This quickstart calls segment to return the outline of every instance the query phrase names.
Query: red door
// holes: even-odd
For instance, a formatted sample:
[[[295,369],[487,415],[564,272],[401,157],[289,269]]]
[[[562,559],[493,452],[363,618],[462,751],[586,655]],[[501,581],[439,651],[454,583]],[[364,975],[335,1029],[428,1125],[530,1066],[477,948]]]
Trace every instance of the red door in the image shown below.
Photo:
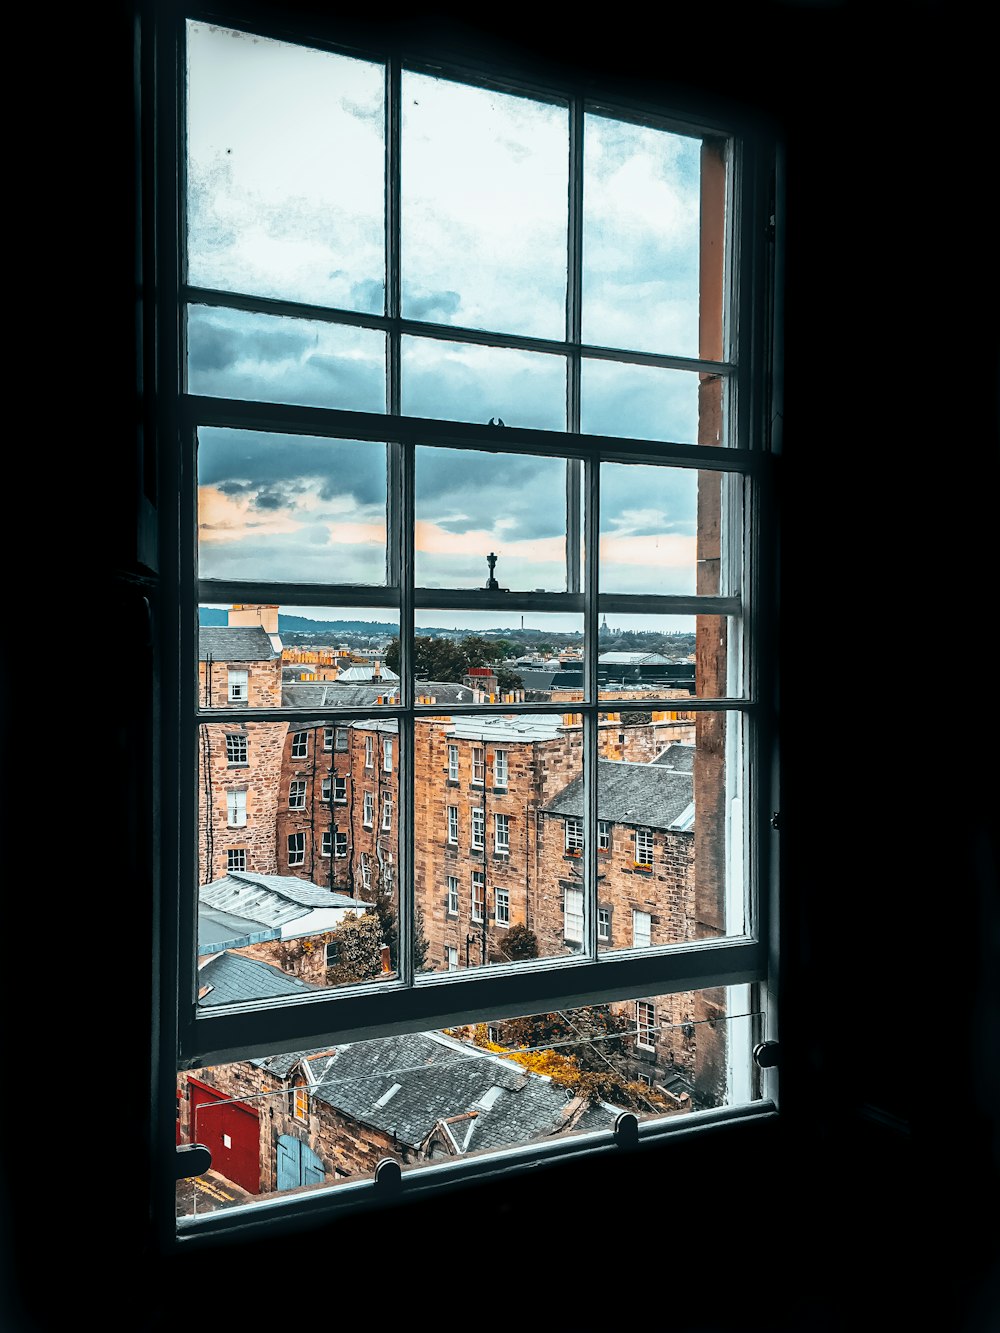
[[[245,1104],[232,1101],[216,1090],[189,1077],[191,1141],[202,1144],[209,1149],[212,1159],[212,1168],[247,1192],[255,1194],[260,1192],[260,1135],[258,1113]]]

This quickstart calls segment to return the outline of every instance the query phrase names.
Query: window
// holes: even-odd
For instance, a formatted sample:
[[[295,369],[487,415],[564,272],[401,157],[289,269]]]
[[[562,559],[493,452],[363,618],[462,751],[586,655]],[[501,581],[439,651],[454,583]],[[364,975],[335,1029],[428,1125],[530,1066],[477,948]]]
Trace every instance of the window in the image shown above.
[[[307,1087],[298,1083],[293,1090],[293,1116],[296,1121],[307,1122],[309,1117],[309,1096]]]
[[[510,849],[510,825],[509,816],[505,814],[496,814],[494,818],[495,824],[495,851],[497,855],[508,856]]]
[[[328,859],[331,855],[331,851],[333,834],[333,830],[323,830],[321,833],[321,856]]]
[[[446,946],[445,955],[446,953],[446,965],[449,972],[457,969],[459,965],[458,960],[458,948],[451,946]]]
[[[636,1028],[636,1045],[652,1050],[655,1046],[655,1006],[645,1001],[637,1001],[635,1006]]]
[[[291,758],[296,759],[304,759],[308,757],[308,731],[300,731],[292,734],[291,745]]]
[[[247,868],[246,848],[231,848],[227,850],[227,872],[245,872]]]
[[[459,908],[459,882],[457,876],[449,875],[447,878],[447,911],[449,915],[457,915]]]
[[[334,727],[326,726],[323,730],[323,750],[330,753],[334,747]]]
[[[583,823],[582,818],[570,817],[565,820],[565,852],[573,854],[579,853],[582,849],[584,844]]]
[[[340,949],[337,941],[328,941],[325,947],[325,966],[328,968],[336,966],[340,959]]]
[[[322,778],[321,783],[321,799],[324,804],[330,804],[332,796],[332,778],[328,776]]]
[[[651,866],[653,862],[653,834],[651,830],[645,829],[637,829],[635,834],[636,864],[642,866]]]
[[[247,789],[233,789],[226,792],[227,808],[227,822],[230,827],[245,826],[247,819]]]
[[[651,940],[651,914],[643,910],[633,909],[632,913],[633,931],[633,947],[649,947]]]
[[[392,821],[392,795],[386,792],[383,797],[383,804],[382,821],[381,826],[383,831],[387,831],[391,829]]]
[[[232,765],[246,765],[248,761],[248,746],[246,733],[226,733],[226,748],[227,764]]]
[[[277,1056],[419,1030],[426,1016],[455,1031],[528,1002],[537,1015],[588,1000],[630,1006],[642,998],[752,986],[771,1004],[769,936],[775,841],[754,825],[773,788],[771,697],[758,694],[753,673],[769,664],[774,527],[769,336],[773,152],[755,123],[743,129],[720,110],[616,103],[596,84],[537,87],[540,71],[460,66],[354,44],[321,15],[312,46],[281,13],[259,34],[213,16],[163,20],[173,43],[158,69],[155,235],[157,387],[155,456],[169,501],[155,536],[169,614],[158,639],[167,743],[162,745],[164,956],[158,964],[179,1074],[207,1061],[262,1059],[262,1031]],[[357,771],[391,770],[399,847],[383,939],[362,983],[296,992],[204,1009],[198,1002],[198,891],[214,853],[204,823],[224,818],[210,763],[221,764],[221,737],[251,728],[255,869],[306,867],[305,795],[346,803],[346,776],[313,787],[279,767],[312,728]],[[675,729],[693,753],[690,770],[604,757],[608,710],[667,716],[678,704],[673,686],[623,704],[621,682],[594,674],[602,625],[634,625],[692,671],[692,691]],[[562,662],[580,681],[499,703],[446,680],[441,626],[469,627]],[[381,627],[367,651],[394,662],[391,704],[373,682],[283,680],[281,644],[303,621]],[[469,883],[473,922],[527,923],[538,954],[506,961],[480,931],[453,930],[462,976],[439,976],[448,943],[439,911],[443,876],[450,910]],[[378,794],[352,789],[349,826],[320,843],[346,859],[341,888],[387,888],[371,852]],[[459,750],[470,750],[472,862],[458,856]],[[649,900],[658,939],[633,957],[627,919],[609,919]],[[479,165],[517,229],[477,213]],[[488,812],[504,885],[489,905],[483,860]],[[220,664],[227,632],[240,670],[207,678],[199,641],[207,637]],[[518,802],[486,792],[487,753],[496,790],[518,773]],[[655,831],[659,874],[642,876],[627,860],[630,827],[637,865],[651,866]],[[623,828],[624,865],[609,859],[611,821]],[[434,813],[445,805],[447,854]]]
[[[584,917],[583,890],[567,887],[564,891],[564,936],[567,941],[583,943]]]

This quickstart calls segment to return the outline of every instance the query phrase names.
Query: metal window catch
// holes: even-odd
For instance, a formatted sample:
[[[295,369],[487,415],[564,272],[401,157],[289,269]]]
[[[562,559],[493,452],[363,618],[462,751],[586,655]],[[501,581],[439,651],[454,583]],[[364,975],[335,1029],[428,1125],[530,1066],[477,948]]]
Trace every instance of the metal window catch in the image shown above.
[[[380,1160],[376,1165],[374,1172],[374,1186],[382,1193],[397,1192],[401,1187],[401,1166],[394,1158],[388,1157]]]
[[[639,1139],[638,1134],[638,1117],[632,1112],[622,1112],[615,1120],[613,1132],[617,1146],[626,1149],[637,1147]]]
[[[199,1176],[205,1173],[211,1168],[212,1160],[210,1151],[206,1146],[199,1144],[187,1144],[177,1146],[175,1156],[175,1179],[179,1181]]]
[[[760,1069],[776,1068],[779,1062],[780,1051],[778,1042],[771,1040],[767,1040],[758,1043],[753,1049],[753,1059]]]

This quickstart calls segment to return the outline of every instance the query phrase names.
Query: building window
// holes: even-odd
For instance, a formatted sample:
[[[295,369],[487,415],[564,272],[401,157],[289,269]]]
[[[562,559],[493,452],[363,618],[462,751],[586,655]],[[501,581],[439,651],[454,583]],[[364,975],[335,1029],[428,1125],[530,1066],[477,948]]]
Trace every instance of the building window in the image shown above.
[[[332,795],[332,779],[330,776],[322,777],[321,786],[321,799],[324,804],[330,804]]]
[[[582,943],[584,936],[584,909],[583,890],[566,887],[564,891],[564,939],[570,942]]]
[[[651,942],[651,914],[643,910],[633,909],[632,913],[633,931],[633,947],[649,947]]]
[[[661,961],[665,983],[715,990],[739,975],[769,1007],[781,990],[758,932],[784,919],[769,895],[779,848],[753,826],[776,780],[770,703],[754,694],[750,666],[771,661],[776,552],[775,458],[770,454],[780,340],[769,336],[783,221],[766,127],[741,128],[721,106],[621,105],[597,81],[538,88],[543,72],[476,65],[465,72],[430,54],[419,66],[337,30],[331,10],[314,19],[316,42],[303,38],[291,5],[268,11],[267,34],[229,30],[224,6],[207,21],[174,15],[154,26],[156,136],[137,136],[137,156],[155,141],[142,198],[157,200],[142,326],[156,332],[157,393],[144,411],[167,505],[156,513],[157,578],[179,603],[156,663],[163,684],[156,845],[162,859],[164,1032],[176,1032],[175,1068],[156,1070],[158,1087],[216,1057],[257,1059],[264,1029],[279,1053],[324,1046],[333,1031],[415,1032],[428,1012],[444,1027],[467,1026],[470,1015],[509,1013],[510,995],[530,993],[539,1013],[559,1010],[584,993],[593,1005],[650,994],[650,953],[597,962],[598,898],[623,890],[599,883],[597,849],[567,865],[553,843],[562,818],[566,851],[581,853],[592,814],[622,820],[618,851],[654,799],[655,772],[606,801],[599,747],[603,715],[618,705],[586,682],[572,703],[492,705],[450,695],[423,707],[422,626],[537,624],[542,639],[596,664],[601,623],[655,623],[714,644],[694,662],[693,859],[718,938],[672,937]],[[305,834],[280,825],[283,780],[259,760],[288,728],[322,727],[357,772],[361,734],[371,785],[375,739],[397,723],[407,793],[393,831],[401,847],[393,974],[343,995],[266,998],[267,1025],[240,1005],[197,1011],[197,890],[213,874],[198,817],[198,794],[210,790],[198,728],[236,729],[247,722],[248,672],[222,701],[199,690],[199,608],[231,604],[247,627],[265,588],[268,620],[306,608],[361,614],[367,570],[379,623],[396,624],[400,684],[388,709],[367,688],[282,682],[280,650],[259,627],[233,633],[233,656],[255,663],[253,810],[276,809],[290,867],[305,864]],[[496,788],[514,749],[525,825],[503,873],[527,922],[548,932],[522,992],[484,954],[458,978],[439,978],[442,938],[430,939],[428,972],[420,977],[418,919],[430,922],[444,869],[433,870],[434,800],[419,758],[441,755],[439,737],[472,750],[469,775],[482,795],[488,738]],[[450,125],[510,162],[524,193],[506,193],[519,245],[505,249],[503,231],[473,217],[481,191],[434,192],[433,154],[460,184],[473,174],[447,136]],[[349,124],[368,162],[353,175],[334,153],[327,173],[299,169],[326,151],[276,80],[296,64],[323,85],[329,143]],[[334,856],[352,839],[347,880],[372,887],[369,853],[355,861],[356,811],[371,830],[378,812],[354,787],[349,832],[333,835]],[[198,517],[200,494],[244,515],[224,540]],[[530,541],[506,541],[542,512],[552,537],[543,559]],[[464,881],[456,807],[447,808],[448,863]],[[559,863],[572,888],[520,861],[537,847]],[[450,366],[475,378],[484,361],[483,389],[451,397]],[[484,528],[504,538],[487,597]],[[652,907],[669,889],[635,871]],[[483,810],[470,815],[480,865],[485,833]],[[286,374],[287,346],[316,350]],[[415,527],[440,531],[434,546],[410,540]],[[511,398],[492,400],[509,381],[533,388]],[[515,431],[499,431],[488,414],[501,412]],[[477,922],[488,914],[482,870]],[[520,764],[531,751],[531,791]],[[670,559],[638,558],[659,545]],[[355,491],[354,464],[370,470]],[[469,244],[447,244],[469,226]]]
[[[457,745],[449,744],[448,749],[448,781],[458,781],[459,775],[459,750]]]
[[[325,966],[328,968],[336,966],[340,960],[340,950],[338,941],[328,941],[325,947]]]
[[[298,1083],[293,1090],[293,1116],[295,1120],[304,1123],[308,1121],[309,1113],[309,1094],[306,1086]]]
[[[611,839],[610,822],[603,820],[599,820],[598,825],[598,852],[609,853],[611,849]]]
[[[458,958],[458,951],[457,947],[450,946],[446,946],[445,955],[446,953],[446,963],[448,971],[457,970],[459,965]]]
[[[584,844],[583,821],[580,817],[568,817],[565,822],[565,852],[570,853],[579,853],[582,849]]]
[[[387,831],[391,829],[392,821],[392,797],[390,793],[385,793],[383,797],[383,806],[381,827],[383,831]]]
[[[289,788],[289,809],[296,810],[304,810],[306,806],[306,797],[307,783],[305,779],[292,779]]]
[[[323,750],[330,753],[334,747],[334,727],[328,726],[323,728]]]
[[[603,942],[609,942],[611,937],[611,913],[609,908],[598,908],[598,939]]]
[[[509,925],[510,919],[510,899],[508,890],[497,888],[495,891],[495,921],[498,926],[505,926]]]
[[[245,825],[247,821],[247,789],[235,789],[226,791],[227,807],[227,822],[229,827],[240,827]]]
[[[483,849],[485,844],[485,814],[481,807],[471,807],[471,848],[476,849]]]
[[[227,764],[232,765],[246,765],[248,761],[248,743],[246,733],[226,733],[226,748]]]
[[[393,768],[393,739],[386,736],[383,740],[383,771],[391,772]]]
[[[347,798],[346,791],[346,776],[333,774],[333,803],[342,804],[346,803]]]
[[[374,824],[374,808],[375,800],[373,791],[365,790],[363,797],[363,825],[367,828],[372,828]]]
[[[245,872],[247,868],[247,857],[245,848],[231,848],[227,850],[227,872]]]
[[[228,674],[228,702],[233,703],[247,702],[248,697],[248,671],[229,669]]]
[[[494,751],[493,776],[493,787],[506,789],[508,785],[508,761],[507,750],[498,749]]]
[[[505,814],[496,814],[494,818],[495,824],[495,851],[497,855],[508,856],[510,851],[510,817]]]
[[[651,866],[653,862],[653,834],[651,830],[645,829],[637,829],[635,834],[636,864],[642,866]]]
[[[291,758],[296,759],[305,759],[308,755],[308,731],[300,731],[292,734],[291,745]]]
[[[481,923],[483,919],[485,900],[485,877],[483,871],[471,871],[471,913],[473,922]]]
[[[334,836],[334,852],[335,858],[346,858],[348,851],[348,836],[346,832],[335,831]]]
[[[457,915],[459,908],[459,881],[457,876],[447,876],[447,911],[449,915]]]
[[[648,1049],[654,1049],[656,1028],[655,1013],[655,1005],[645,1001],[636,1001],[636,1042],[638,1046]]]
[[[328,859],[331,855],[331,851],[333,830],[323,830],[321,833],[321,856]]]

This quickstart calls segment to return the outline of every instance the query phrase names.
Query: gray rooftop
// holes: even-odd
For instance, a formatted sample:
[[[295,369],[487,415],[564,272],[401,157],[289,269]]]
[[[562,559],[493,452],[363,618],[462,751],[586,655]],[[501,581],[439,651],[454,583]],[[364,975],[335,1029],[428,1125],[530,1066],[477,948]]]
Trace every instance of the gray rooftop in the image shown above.
[[[673,742],[650,763],[667,768],[689,773],[693,772],[693,763],[695,751],[695,746],[690,743]]]
[[[199,629],[199,660],[204,661],[210,659],[219,662],[270,661],[278,657],[270,638],[261,626],[248,627],[203,627]]]
[[[373,680],[374,662],[366,665],[354,664],[349,667],[343,668],[338,672],[337,681],[350,683],[357,682],[369,682]],[[399,675],[381,664],[379,671],[379,681],[384,682],[399,682]]]
[[[200,1005],[207,1006],[271,998],[294,993],[311,992],[317,988],[269,964],[232,953],[223,952],[218,954],[198,970],[199,991],[207,985],[212,988],[198,1000]]]
[[[597,661],[602,664],[639,665],[667,665],[671,660],[660,654],[653,652],[631,651],[609,651],[599,654]]]
[[[545,741],[553,739],[565,726],[562,713],[536,713],[510,717],[502,715],[457,718],[447,734],[464,739],[484,739],[494,743],[501,741],[516,742]]]
[[[242,872],[232,872],[201,888],[199,893],[200,913],[203,908],[213,909],[246,922],[273,928],[295,920],[316,908],[349,908],[355,910],[366,910],[366,905],[345,894],[330,890],[298,877]]]
[[[457,1119],[450,1129],[460,1151],[501,1148],[546,1137],[561,1129],[575,1099],[568,1089],[502,1058],[435,1033],[417,1033],[347,1044],[308,1063],[318,1085],[310,1093],[352,1118],[391,1134],[414,1149],[423,1144],[438,1121]],[[612,1128],[620,1108],[599,1105],[587,1110],[588,1128]]]
[[[295,708],[310,707],[355,707],[372,705],[379,697],[394,698],[398,695],[398,684],[394,682],[383,684],[371,682],[359,683],[282,681],[282,706]]]
[[[203,903],[199,905],[198,926],[198,954],[219,953],[226,950],[281,938],[280,928],[262,926],[258,921],[213,908]]]
[[[664,829],[676,826],[680,820],[689,821],[693,797],[693,779],[691,773],[658,766],[654,764],[599,760],[598,765],[598,814],[601,819],[617,823]],[[549,814],[582,817],[584,812],[583,793],[583,776],[573,780],[545,809]]]

